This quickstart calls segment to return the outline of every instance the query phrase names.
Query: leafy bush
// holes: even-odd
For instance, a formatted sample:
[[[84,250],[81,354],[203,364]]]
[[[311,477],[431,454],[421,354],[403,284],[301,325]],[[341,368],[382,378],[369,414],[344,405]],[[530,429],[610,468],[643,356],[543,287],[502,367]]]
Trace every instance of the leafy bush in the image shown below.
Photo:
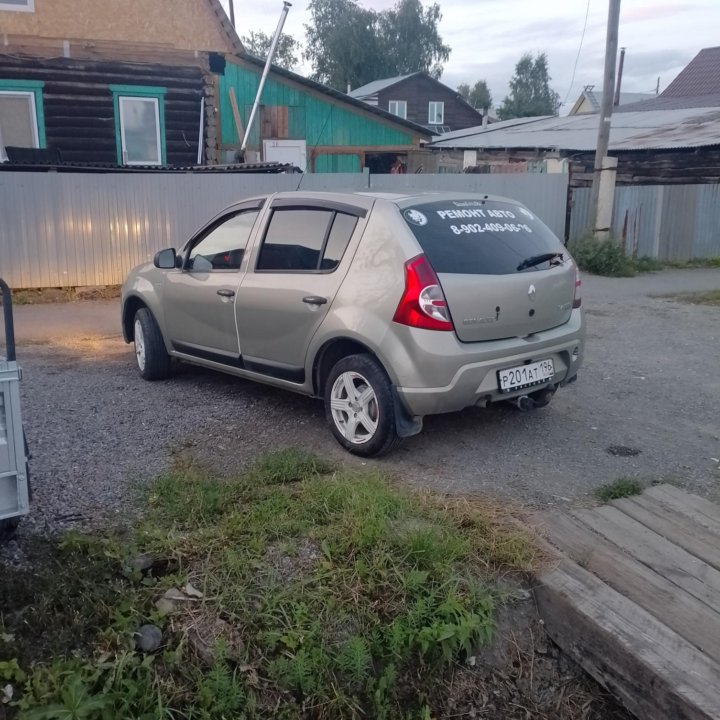
[[[631,277],[637,272],[636,266],[632,259],[627,256],[623,248],[613,240],[599,241],[591,237],[587,237],[570,244],[569,249],[581,270],[593,274],[617,277]]]

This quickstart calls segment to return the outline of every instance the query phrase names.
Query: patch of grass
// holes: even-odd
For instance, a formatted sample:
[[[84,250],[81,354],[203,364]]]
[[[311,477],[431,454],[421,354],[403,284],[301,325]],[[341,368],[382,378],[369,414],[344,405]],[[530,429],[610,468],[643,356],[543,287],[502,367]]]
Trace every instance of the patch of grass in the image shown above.
[[[686,293],[664,296],[671,299],[690,304],[695,304],[716,306],[720,306],[720,290],[715,290],[711,291],[703,292]]]
[[[700,268],[715,268],[720,267],[720,255],[708,258],[696,258],[688,260],[683,260],[679,261],[675,260],[670,260],[662,261],[662,266],[665,268],[677,269]]]
[[[682,261],[672,261],[660,260],[646,256],[636,257],[627,255],[623,246],[615,240],[597,241],[591,236],[586,236],[568,244],[568,248],[582,271],[592,274],[614,277],[632,277],[639,273],[660,271],[666,269],[709,268],[720,267],[720,257]]]
[[[637,479],[630,477],[622,477],[610,483],[601,486],[595,490],[595,494],[598,499],[604,502],[608,502],[612,500],[638,495],[642,492],[643,488],[641,484]]]
[[[499,505],[447,499],[403,489],[377,473],[339,469],[299,450],[285,450],[264,457],[239,478],[217,478],[194,463],[179,464],[157,480],[149,491],[145,518],[128,537],[108,539],[72,536],[59,546],[45,545],[47,572],[10,570],[0,607],[9,608],[0,625],[0,656],[18,660],[4,671],[16,689],[15,711],[28,718],[61,717],[218,718],[389,718],[432,717],[444,711],[454,666],[493,638],[496,606],[504,596],[498,589],[497,576],[530,570],[536,558],[532,542]],[[144,622],[156,623],[164,632],[163,649],[151,656],[135,652],[133,633]],[[164,617],[154,604],[167,588],[183,588],[190,581],[204,597],[182,603]],[[170,576],[130,569],[129,559],[141,553],[172,559]],[[224,627],[226,632],[210,640],[213,660],[209,665],[194,643],[199,628]],[[61,710],[76,707],[84,711],[62,715]]]

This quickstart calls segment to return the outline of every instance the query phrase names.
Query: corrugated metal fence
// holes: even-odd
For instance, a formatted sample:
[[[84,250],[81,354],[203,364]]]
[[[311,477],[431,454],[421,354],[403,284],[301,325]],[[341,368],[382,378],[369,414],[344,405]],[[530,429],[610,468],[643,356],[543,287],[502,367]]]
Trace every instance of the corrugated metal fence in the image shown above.
[[[628,253],[640,256],[649,256],[664,260],[685,260],[720,256],[720,185],[668,185],[664,186],[623,186],[616,188],[613,230],[615,237],[623,241]],[[570,239],[576,239],[582,236],[589,225],[589,211],[591,192],[589,188],[573,189],[570,231]]]
[[[112,174],[1,172],[0,177],[0,275],[14,288],[65,287],[120,284],[131,267],[151,259],[156,251],[164,247],[180,247],[197,228],[230,203],[256,194],[297,189],[299,175],[186,173]],[[561,236],[564,232],[568,176],[564,175],[437,175],[373,176],[358,174],[306,174],[302,180],[303,190],[368,190],[390,192],[421,190],[476,192],[509,196],[522,201]]]

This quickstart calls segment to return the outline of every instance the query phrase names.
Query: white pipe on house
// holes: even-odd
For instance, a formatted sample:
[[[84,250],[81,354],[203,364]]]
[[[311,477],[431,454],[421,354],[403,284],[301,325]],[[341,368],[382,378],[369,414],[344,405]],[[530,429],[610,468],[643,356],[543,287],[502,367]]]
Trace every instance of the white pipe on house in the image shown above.
[[[286,0],[283,7],[281,14],[270,48],[263,72],[260,81],[257,93],[247,125],[240,152],[243,154],[246,148],[250,133],[260,101],[265,82],[271,66],[287,15],[292,4]]]

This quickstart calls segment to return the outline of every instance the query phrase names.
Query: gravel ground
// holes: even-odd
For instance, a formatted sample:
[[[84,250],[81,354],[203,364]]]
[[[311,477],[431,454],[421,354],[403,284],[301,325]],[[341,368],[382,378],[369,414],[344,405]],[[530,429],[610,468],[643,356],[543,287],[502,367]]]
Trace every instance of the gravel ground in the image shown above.
[[[622,475],[634,475],[645,481],[670,480],[715,500],[720,496],[720,370],[720,308],[687,305],[657,295],[720,288],[720,270],[668,271],[632,279],[585,278],[584,302],[588,315],[587,357],[578,382],[558,393],[550,407],[523,415],[507,405],[426,419],[424,433],[408,440],[390,457],[365,463],[346,454],[331,437],[318,401],[184,365],[170,381],[147,384],[136,375],[131,350],[118,335],[118,301],[102,301],[16,307],[18,352],[25,374],[22,390],[26,429],[31,448],[35,498],[27,529],[52,529],[125,521],[134,485],[161,472],[175,453],[187,453],[223,471],[237,471],[261,451],[292,445],[308,447],[329,458],[381,468],[411,483],[442,491],[498,494],[519,502],[540,507],[591,502],[593,489]],[[621,455],[607,451],[620,445]]]

